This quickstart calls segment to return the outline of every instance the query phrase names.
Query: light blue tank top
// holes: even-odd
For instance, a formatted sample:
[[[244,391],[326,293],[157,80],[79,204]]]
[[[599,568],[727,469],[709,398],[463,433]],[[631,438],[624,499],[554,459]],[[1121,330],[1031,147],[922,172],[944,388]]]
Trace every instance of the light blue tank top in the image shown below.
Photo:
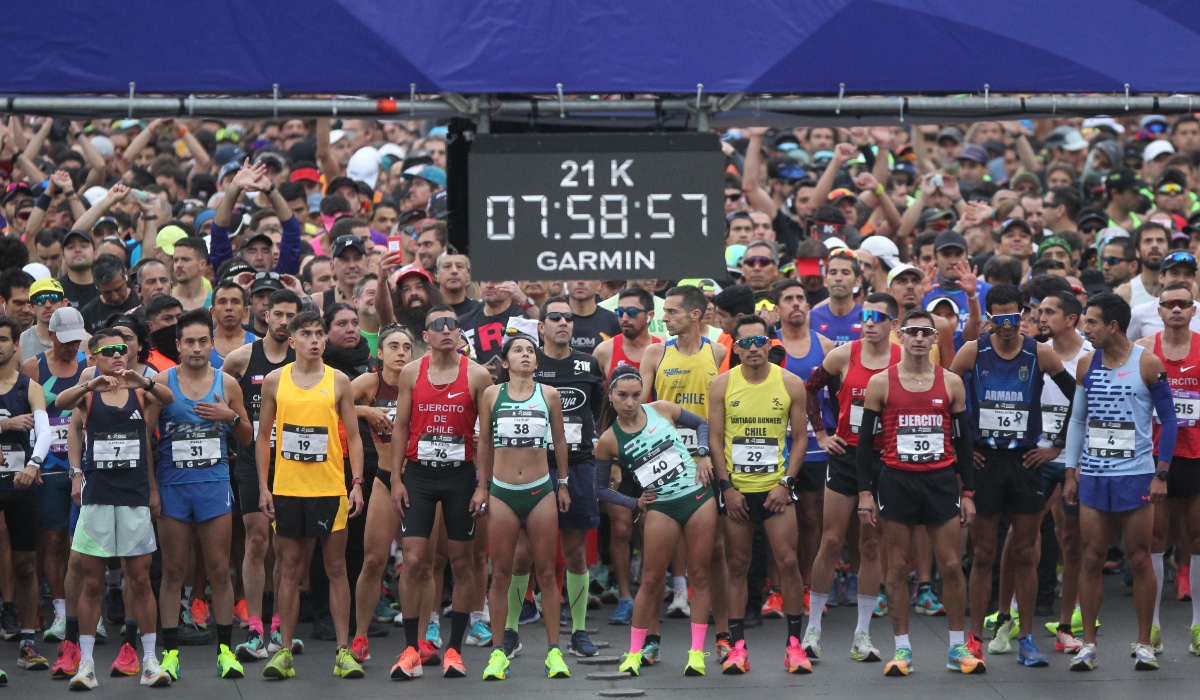
[[[1109,369],[1102,365],[1102,350],[1096,350],[1084,376],[1083,384],[1087,394],[1087,423],[1080,473],[1093,476],[1119,476],[1154,473],[1152,426],[1152,401],[1150,391],[1141,377],[1140,360],[1145,348],[1135,344],[1129,358],[1119,368]]]
[[[216,403],[224,400],[223,372],[214,370],[213,382],[205,396],[197,402],[185,396],[180,386],[176,367],[168,370],[168,385],[176,400],[162,408],[158,422],[159,439],[156,451],[156,475],[159,484],[229,481],[227,437],[227,424],[201,418],[196,412],[196,403]]]
[[[696,484],[697,467],[685,444],[674,426],[649,405],[640,406],[648,421],[642,430],[634,434],[626,433],[615,421],[612,427],[618,442],[619,461],[643,488],[657,493],[657,500],[663,502],[690,495],[703,487]]]

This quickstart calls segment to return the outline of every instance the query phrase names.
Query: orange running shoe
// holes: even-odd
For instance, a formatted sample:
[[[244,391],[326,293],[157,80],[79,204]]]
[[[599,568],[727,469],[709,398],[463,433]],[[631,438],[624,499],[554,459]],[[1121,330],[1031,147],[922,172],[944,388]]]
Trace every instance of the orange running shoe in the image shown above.
[[[243,599],[236,602],[233,611],[233,623],[244,629],[248,628],[249,617],[247,605],[245,599]]]
[[[442,660],[438,650],[429,640],[420,640],[418,648],[421,666],[435,666],[440,665]]]
[[[761,614],[764,619],[782,619],[785,617],[783,609],[783,601],[782,596],[779,590],[772,590],[767,597],[761,609]]]
[[[113,662],[110,673],[112,677],[131,676],[138,676],[140,671],[139,659],[135,649],[126,642],[120,649],[117,659]]]
[[[983,658],[983,646],[982,641],[971,632],[967,630],[965,644],[972,655],[977,658]]]
[[[202,597],[198,597],[192,600],[190,611],[193,624],[202,629],[207,629],[210,613],[208,604]]]
[[[359,663],[365,662],[371,658],[370,654],[368,641],[365,636],[359,635],[354,638],[350,646],[350,652]]]
[[[443,668],[443,676],[446,678],[460,678],[466,676],[466,670],[461,657],[457,651],[452,648],[448,648],[444,655]]]
[[[69,678],[73,676],[77,673],[81,655],[80,649],[78,645],[68,640],[65,640],[58,645],[58,657],[52,668],[52,678]]]
[[[409,680],[421,677],[423,673],[420,656],[416,648],[411,647],[407,647],[399,657],[397,663],[392,667],[390,677],[394,680]]]

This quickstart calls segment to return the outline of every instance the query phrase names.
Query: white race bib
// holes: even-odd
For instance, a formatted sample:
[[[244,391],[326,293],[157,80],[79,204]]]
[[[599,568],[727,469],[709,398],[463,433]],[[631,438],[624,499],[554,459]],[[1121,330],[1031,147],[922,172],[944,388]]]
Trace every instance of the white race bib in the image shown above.
[[[176,468],[206,468],[218,464],[222,458],[220,437],[218,431],[213,430],[176,433],[172,441],[172,459]]]
[[[1121,458],[1133,458],[1136,442],[1136,428],[1134,422],[1125,422],[1090,420],[1088,426],[1088,454],[1095,457],[1108,458],[1114,457]]]
[[[25,453],[22,447],[15,445],[9,445],[0,445],[0,450],[3,450],[3,462],[0,462],[0,472],[7,473],[14,473],[23,470],[27,463]]]
[[[564,428],[565,440],[569,450],[579,450],[582,446],[582,438],[583,428],[582,419],[577,417],[564,415]],[[547,449],[551,450],[555,449],[551,438],[548,434],[547,441]]]
[[[418,461],[425,463],[430,463],[430,466],[457,466],[466,460],[465,443],[461,436],[426,435],[421,436],[418,441]]]
[[[50,452],[59,453],[66,453],[70,421],[70,414],[62,416],[49,418],[51,438]]]
[[[94,435],[91,463],[92,467],[99,470],[133,468],[137,467],[141,457],[142,441],[136,432],[127,433],[98,433]]]
[[[679,436],[684,445],[690,454],[694,454],[699,447],[697,430],[684,427],[677,427],[676,429]]]
[[[276,424],[273,422],[270,440],[270,446],[272,451],[274,451],[277,436],[276,433]],[[256,419],[252,421],[252,424],[255,441],[259,433],[260,421]]]
[[[930,426],[912,427],[897,428],[897,453],[901,462],[918,463],[926,463],[938,461],[943,458],[945,434],[942,427]]]
[[[642,458],[633,465],[633,472],[639,483],[646,490],[657,490],[677,477],[683,472],[683,462],[681,456],[671,443],[663,443],[663,449]]]
[[[1016,402],[981,401],[979,409],[979,427],[982,438],[1019,439],[1023,438],[1027,430],[1029,413],[1028,404]]]
[[[865,403],[863,399],[853,399],[850,407],[849,420],[851,432],[856,434],[860,432]]]
[[[780,465],[780,452],[778,441],[773,438],[756,438],[734,437],[732,443],[732,459],[734,472],[742,474],[763,474],[777,471]]]
[[[496,412],[496,439],[501,447],[538,447],[542,441],[547,429],[547,421],[546,414],[540,410],[517,409],[501,409]]]
[[[284,423],[282,429],[281,458],[298,462],[310,462],[317,463],[326,461],[328,457],[329,434],[328,428],[323,426],[300,426]]]
[[[1066,421],[1068,407],[1059,405],[1043,405],[1042,412],[1042,426],[1044,436],[1052,441],[1063,434]]]

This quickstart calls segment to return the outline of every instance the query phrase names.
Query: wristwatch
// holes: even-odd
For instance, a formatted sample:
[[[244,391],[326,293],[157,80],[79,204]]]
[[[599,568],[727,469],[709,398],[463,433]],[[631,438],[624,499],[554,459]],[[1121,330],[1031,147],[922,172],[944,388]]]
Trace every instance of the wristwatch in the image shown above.
[[[42,457],[34,456],[29,459],[29,463],[32,463],[40,468],[44,464],[44,460]]]
[[[77,475],[81,475],[84,473],[81,469],[74,467],[70,467],[69,472],[69,477],[73,477]]]
[[[778,484],[790,490],[793,486],[794,482],[794,477],[785,475],[779,479]]]
[[[710,456],[711,452],[710,447],[702,445],[698,447],[696,453],[698,457],[706,457]]]
[[[240,424],[241,420],[240,415],[235,414],[234,419],[230,422],[231,427],[236,427]]]
[[[1169,476],[1169,470],[1160,470],[1155,473],[1155,477],[1160,480],[1166,482]]]

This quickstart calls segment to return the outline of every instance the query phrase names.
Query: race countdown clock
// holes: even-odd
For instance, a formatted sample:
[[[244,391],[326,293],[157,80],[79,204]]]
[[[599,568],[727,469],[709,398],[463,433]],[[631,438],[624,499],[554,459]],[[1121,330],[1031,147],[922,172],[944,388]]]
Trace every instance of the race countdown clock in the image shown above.
[[[477,135],[468,157],[468,231],[474,280],[598,279],[673,279],[722,276],[724,268],[724,157],[715,134],[532,134],[528,135]]]

